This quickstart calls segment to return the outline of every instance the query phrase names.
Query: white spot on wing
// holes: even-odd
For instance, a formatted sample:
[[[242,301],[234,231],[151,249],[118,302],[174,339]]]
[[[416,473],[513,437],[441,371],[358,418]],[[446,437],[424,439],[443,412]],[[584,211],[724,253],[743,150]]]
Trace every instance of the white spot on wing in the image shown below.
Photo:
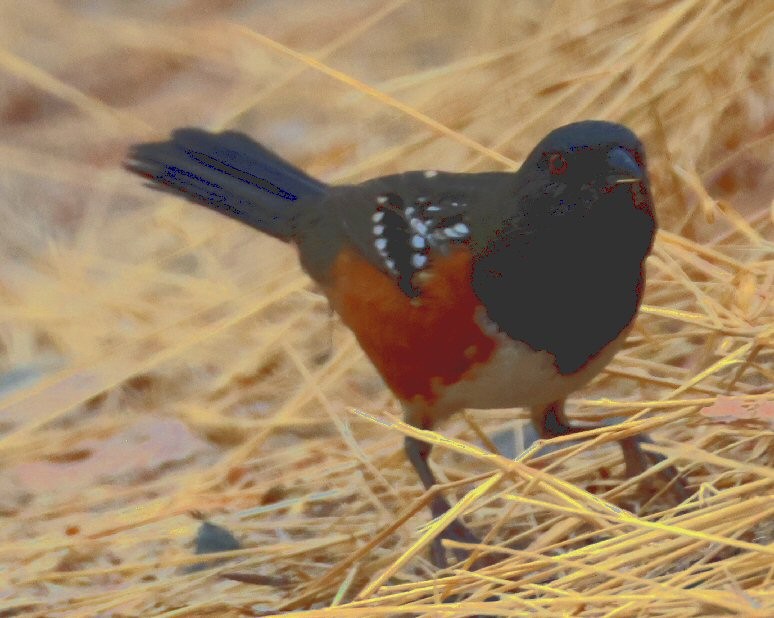
[[[389,201],[388,200],[387,196],[382,195],[377,197],[376,202],[381,205],[385,204]]]
[[[384,238],[378,238],[374,243],[376,249],[380,251],[384,251],[386,248],[387,244],[387,240]]]
[[[419,269],[423,268],[427,264],[428,258],[424,255],[416,253],[412,255],[411,261],[413,268]]]
[[[373,214],[371,218],[374,223],[378,223],[384,218],[385,214],[383,211],[378,211]]]
[[[381,236],[383,234],[384,230],[384,226],[380,224],[379,225],[375,225],[373,228],[373,234],[377,236]]]
[[[418,249],[424,249],[425,245],[426,245],[424,237],[420,235],[413,235],[411,239],[411,244],[413,248]]]
[[[428,170],[423,172],[424,177],[427,178],[432,178],[438,175],[438,172],[434,170]]]
[[[427,227],[421,220],[414,218],[410,222],[412,228],[419,234],[423,235],[423,236],[427,234]]]

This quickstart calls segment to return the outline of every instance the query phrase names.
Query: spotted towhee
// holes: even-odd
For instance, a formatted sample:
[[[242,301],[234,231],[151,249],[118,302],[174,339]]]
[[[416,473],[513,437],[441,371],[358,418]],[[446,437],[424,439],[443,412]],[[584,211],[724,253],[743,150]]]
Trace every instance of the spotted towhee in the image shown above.
[[[372,179],[357,185],[330,186],[312,178],[240,132],[211,133],[191,128],[176,130],[169,141],[134,146],[127,167],[151,180],[153,187],[184,196],[298,247],[303,268],[319,285],[401,403],[408,422],[423,429],[461,409],[530,407],[532,421],[544,438],[590,429],[570,426],[563,411],[565,398],[600,372],[621,347],[639,307],[644,283],[643,262],[650,252],[656,227],[642,143],[625,126],[601,121],[583,121],[558,128],[541,140],[518,171],[462,174],[433,171],[415,171]],[[430,445],[407,437],[405,450],[426,489],[436,482],[427,461]],[[648,464],[636,440],[622,441],[628,475],[642,472]],[[458,522],[445,535],[473,539]],[[449,508],[440,496],[431,505],[435,516]],[[440,544],[434,548],[434,558],[441,564]]]

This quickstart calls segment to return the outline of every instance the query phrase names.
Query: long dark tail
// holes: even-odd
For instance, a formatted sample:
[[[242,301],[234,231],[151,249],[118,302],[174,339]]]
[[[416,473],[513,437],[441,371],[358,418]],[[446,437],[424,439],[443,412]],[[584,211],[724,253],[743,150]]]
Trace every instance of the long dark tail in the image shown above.
[[[180,194],[193,201],[233,218],[284,241],[290,240],[294,233],[294,224],[300,199],[323,195],[328,187],[311,177],[243,134],[234,132],[211,133],[193,127],[175,130],[170,141],[133,145],[125,164],[126,168],[151,180],[148,186],[160,190]]]

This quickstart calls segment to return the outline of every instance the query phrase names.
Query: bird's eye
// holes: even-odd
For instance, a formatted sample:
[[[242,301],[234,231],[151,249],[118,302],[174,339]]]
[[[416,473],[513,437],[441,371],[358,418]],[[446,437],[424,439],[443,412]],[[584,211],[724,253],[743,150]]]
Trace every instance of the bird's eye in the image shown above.
[[[567,162],[565,158],[559,153],[554,153],[549,156],[548,161],[549,172],[553,175],[561,175],[566,171],[567,167]]]

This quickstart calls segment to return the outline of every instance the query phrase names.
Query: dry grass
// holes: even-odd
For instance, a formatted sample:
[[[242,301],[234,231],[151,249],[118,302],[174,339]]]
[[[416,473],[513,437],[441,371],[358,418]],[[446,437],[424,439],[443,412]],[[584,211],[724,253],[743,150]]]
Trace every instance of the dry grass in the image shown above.
[[[465,2],[456,0],[210,2],[206,1],[67,3],[0,3],[0,214],[0,388],[0,616],[230,616],[304,610],[306,616],[469,615],[689,616],[774,614],[774,492],[772,406],[774,319],[772,6],[764,1]],[[187,124],[239,127],[328,181],[348,181],[408,168],[502,169],[516,164],[549,128],[587,116],[624,121],[645,138],[649,151],[661,230],[649,268],[646,304],[627,347],[602,376],[570,402],[574,418],[628,417],[627,422],[546,455],[529,449],[514,461],[481,449],[478,432],[521,438],[522,411],[500,411],[454,419],[438,428],[435,466],[464,518],[504,559],[487,569],[435,572],[427,561],[427,501],[403,456],[397,406],[355,344],[299,270],[292,250],[179,200],[156,197],[118,167],[127,145]],[[694,496],[679,507],[671,495],[638,491],[638,480],[623,482],[615,437],[647,430],[656,438],[652,448],[678,467]],[[194,510],[232,531],[244,543],[231,560],[208,570],[185,573],[197,527]],[[223,579],[222,572],[249,574],[253,584]]]

